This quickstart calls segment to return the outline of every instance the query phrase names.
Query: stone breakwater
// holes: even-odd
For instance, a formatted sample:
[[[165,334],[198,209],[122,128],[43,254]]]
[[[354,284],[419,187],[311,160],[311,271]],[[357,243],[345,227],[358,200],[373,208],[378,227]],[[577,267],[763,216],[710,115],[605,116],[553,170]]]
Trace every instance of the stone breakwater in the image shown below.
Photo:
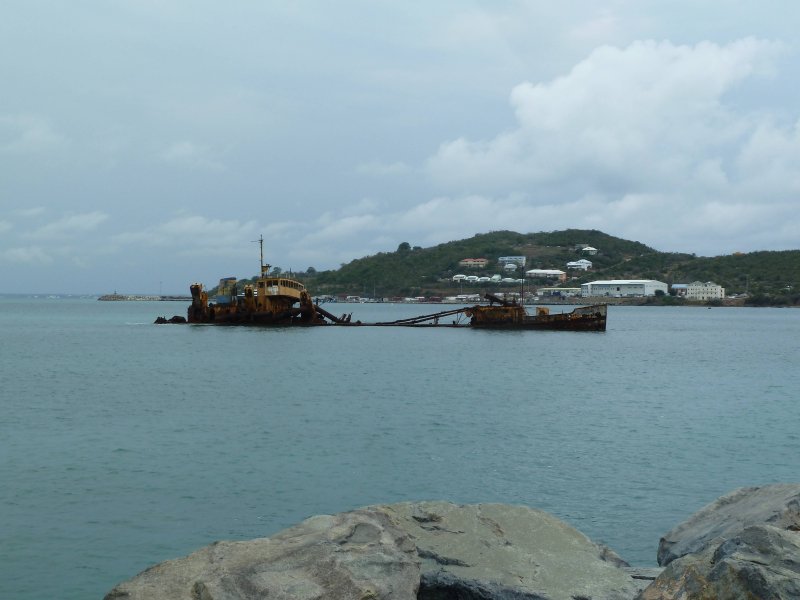
[[[270,537],[238,542],[216,542],[185,557],[157,564],[111,590],[104,600],[245,600],[267,598],[307,600],[325,599],[518,600],[636,600],[787,599],[800,597],[800,483],[737,489],[707,506],[663,536],[657,550],[659,568],[631,568],[609,548],[595,542],[554,516],[532,508],[495,504],[458,505],[446,502],[412,502],[372,506],[340,514],[315,516]]]

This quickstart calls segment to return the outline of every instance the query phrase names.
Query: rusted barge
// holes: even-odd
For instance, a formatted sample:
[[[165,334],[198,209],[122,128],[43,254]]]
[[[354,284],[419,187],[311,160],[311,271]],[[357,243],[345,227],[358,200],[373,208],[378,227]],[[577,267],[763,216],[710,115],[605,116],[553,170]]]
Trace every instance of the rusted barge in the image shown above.
[[[371,324],[378,326],[437,327],[466,327],[484,329],[591,331],[606,331],[607,305],[601,304],[578,307],[569,312],[551,314],[547,307],[537,307],[535,315],[529,315],[524,306],[514,301],[508,301],[492,294],[485,294],[485,298],[489,301],[489,305],[477,305],[388,322],[380,322]],[[448,322],[449,317],[456,317]]]

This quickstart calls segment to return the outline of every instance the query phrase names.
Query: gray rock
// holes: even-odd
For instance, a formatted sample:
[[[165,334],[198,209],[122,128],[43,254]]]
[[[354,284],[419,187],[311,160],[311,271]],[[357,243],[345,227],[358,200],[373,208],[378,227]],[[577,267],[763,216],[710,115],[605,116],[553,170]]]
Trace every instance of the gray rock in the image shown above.
[[[641,592],[645,589],[664,571],[664,567],[623,566],[622,568],[633,580],[637,592]]]
[[[460,505],[443,502],[423,502],[386,505],[372,508],[385,511],[415,540],[422,563],[422,576],[418,598],[425,600],[454,599],[537,600],[631,600],[638,590],[632,578],[618,566],[626,564],[606,547],[594,543],[577,530],[547,513],[526,507],[497,504]]]
[[[594,543],[569,525],[544,512],[519,506],[488,504],[462,506],[444,502],[423,502],[374,506],[338,515],[315,517],[271,537],[244,542],[218,542],[187,557],[162,563],[115,587],[105,600],[246,600],[258,598],[305,600],[330,599],[515,600],[632,600],[639,590],[633,578],[619,567],[627,565],[607,547]]]
[[[701,553],[687,555],[671,562],[664,571],[640,596],[640,600],[786,600],[800,598],[800,534],[768,525],[758,525],[744,529],[741,533],[726,540],[721,538],[707,545]]]
[[[759,487],[740,488],[723,496],[706,506],[663,536],[660,541],[657,556],[659,565],[665,566],[677,558],[687,554],[699,552],[709,542],[717,537],[728,538],[732,537],[751,525],[769,524],[782,529],[795,531],[800,529],[800,484],[776,484]]]
[[[332,516],[313,517],[272,537],[242,542],[219,542],[206,547],[186,557],[161,563],[118,585],[105,596],[106,600],[245,600],[261,598],[288,600],[313,600],[327,598],[362,600],[416,599],[420,577],[419,561],[414,544],[404,532],[395,527],[385,512],[365,509]]]

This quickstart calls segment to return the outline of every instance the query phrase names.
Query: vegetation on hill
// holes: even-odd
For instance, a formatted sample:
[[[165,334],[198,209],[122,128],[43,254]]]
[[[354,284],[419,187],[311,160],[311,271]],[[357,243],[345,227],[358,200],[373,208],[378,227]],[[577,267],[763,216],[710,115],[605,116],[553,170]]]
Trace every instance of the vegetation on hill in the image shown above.
[[[522,234],[509,231],[492,232],[427,248],[413,247],[407,243],[400,244],[397,250],[354,260],[337,270],[318,272],[309,284],[317,294],[347,293],[368,296],[402,295],[431,295],[453,287],[452,276],[459,273],[482,275],[503,274],[503,265],[498,263],[498,257],[523,255],[527,258],[526,269],[539,268],[564,268],[565,263],[587,256],[576,246],[585,245],[604,249],[595,256],[589,257],[598,268],[644,254],[650,254],[656,251],[638,242],[630,242],[593,230],[565,230],[567,231]],[[466,270],[458,264],[463,258],[487,258],[489,262],[485,270]]]
[[[660,252],[639,242],[621,239],[596,230],[569,230],[521,234],[510,231],[497,231],[423,248],[403,241],[396,250],[353,260],[336,270],[318,271],[310,267],[305,273],[291,275],[306,284],[313,295],[344,294],[373,297],[446,295],[468,290],[452,280],[454,274],[483,275],[505,274],[499,256],[526,256],[526,269],[558,269],[567,271],[566,263],[584,258],[592,261],[593,267],[589,272],[568,270],[569,280],[562,286],[577,287],[582,283],[602,279],[655,279],[669,284],[712,281],[725,287],[728,294],[749,294],[749,304],[800,304],[800,250],[776,252],[760,252],[713,257],[698,257],[692,254]],[[458,264],[463,258],[485,258],[489,260],[486,269],[466,269]],[[590,255],[581,249],[587,245],[597,249],[597,254]],[[519,270],[511,277],[521,277],[523,270]],[[540,280],[541,285],[554,285]]]

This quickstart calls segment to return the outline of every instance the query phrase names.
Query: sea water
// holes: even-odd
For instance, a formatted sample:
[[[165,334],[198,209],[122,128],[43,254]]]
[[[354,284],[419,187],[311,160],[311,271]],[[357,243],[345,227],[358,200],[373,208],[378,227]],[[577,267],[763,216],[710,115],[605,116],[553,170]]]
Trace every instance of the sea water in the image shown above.
[[[610,307],[606,333],[387,328],[249,328],[151,324],[157,315],[185,314],[184,303],[100,302],[93,299],[4,297],[0,301],[0,597],[19,600],[100,598],[116,583],[157,562],[187,554],[214,541],[265,537],[312,515],[407,500],[442,499],[462,503],[497,502],[526,505],[551,512],[635,564],[653,565],[660,536],[700,507],[736,487],[799,480],[800,310],[765,308]],[[327,305],[331,313],[349,312],[362,321],[388,320],[440,310],[429,305]]]

